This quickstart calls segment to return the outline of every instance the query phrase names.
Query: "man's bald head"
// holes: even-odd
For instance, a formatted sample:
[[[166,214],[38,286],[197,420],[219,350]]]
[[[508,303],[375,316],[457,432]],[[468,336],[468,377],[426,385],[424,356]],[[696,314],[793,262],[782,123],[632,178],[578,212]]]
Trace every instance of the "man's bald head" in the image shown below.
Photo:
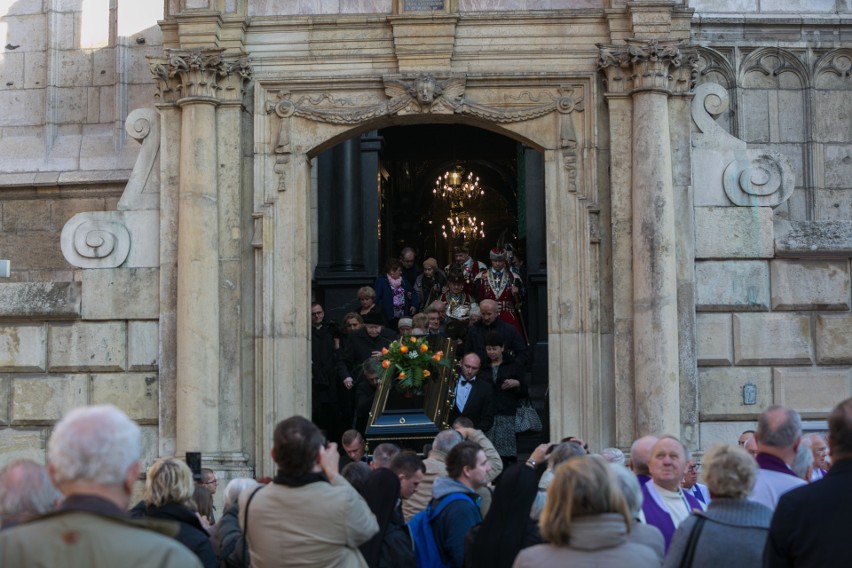
[[[649,475],[648,465],[652,449],[658,440],[657,436],[649,435],[638,439],[631,445],[629,464],[632,471],[638,475]]]
[[[774,405],[767,408],[759,417],[757,430],[755,436],[759,452],[775,456],[789,465],[794,461],[802,433],[802,423],[799,414],[794,410],[778,405]]]

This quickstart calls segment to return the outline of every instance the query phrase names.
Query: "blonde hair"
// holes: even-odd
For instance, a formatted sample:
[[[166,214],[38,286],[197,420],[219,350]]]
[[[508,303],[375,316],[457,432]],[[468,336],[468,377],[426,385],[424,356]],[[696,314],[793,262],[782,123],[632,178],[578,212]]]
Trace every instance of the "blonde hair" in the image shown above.
[[[150,507],[159,507],[169,503],[177,503],[192,508],[194,486],[192,472],[184,462],[173,457],[158,459],[148,470],[143,497],[143,501]]]
[[[368,298],[375,299],[376,293],[374,289],[370,286],[364,286],[359,289],[357,293],[357,299],[359,300],[363,298]]]
[[[599,456],[590,456],[585,458],[571,459],[563,463],[555,470],[554,477],[548,488],[547,498],[540,520],[542,537],[547,541],[557,546],[569,546],[572,521],[577,517],[597,515],[607,513],[616,513],[622,516],[628,529],[630,528],[630,517],[625,498],[618,487],[616,478],[608,462]]]
[[[704,454],[703,459],[704,480],[713,497],[746,498],[750,493],[756,481],[758,467],[753,457],[745,450],[739,446],[718,444],[714,446]]]

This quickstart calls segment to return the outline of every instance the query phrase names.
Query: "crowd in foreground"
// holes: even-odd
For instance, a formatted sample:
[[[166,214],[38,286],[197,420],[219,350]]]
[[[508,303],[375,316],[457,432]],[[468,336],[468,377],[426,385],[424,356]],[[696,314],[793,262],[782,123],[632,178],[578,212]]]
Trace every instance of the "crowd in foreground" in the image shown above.
[[[345,433],[346,460],[313,422],[295,415],[276,425],[271,453],[279,471],[272,480],[234,479],[227,485],[221,518],[215,520],[203,486],[216,486],[215,473],[209,471],[197,482],[185,462],[174,458],[158,459],[148,471],[142,501],[131,504],[132,488],[139,477],[140,427],[114,406],[93,406],[73,410],[57,424],[49,440],[46,468],[24,459],[0,469],[0,566],[141,566],[164,567],[225,566],[399,567],[714,566],[848,566],[843,536],[850,533],[849,513],[852,509],[852,397],[835,406],[828,419],[828,436],[803,436],[801,419],[794,410],[775,405],[762,412],[755,431],[744,432],[737,444],[715,446],[702,456],[703,484],[698,483],[698,467],[678,438],[646,436],[634,442],[627,457],[613,447],[591,455],[580,438],[538,446],[525,463],[505,465],[489,440],[462,415],[450,429],[438,433],[425,459],[388,443],[377,445],[369,462],[362,437],[356,432]]]

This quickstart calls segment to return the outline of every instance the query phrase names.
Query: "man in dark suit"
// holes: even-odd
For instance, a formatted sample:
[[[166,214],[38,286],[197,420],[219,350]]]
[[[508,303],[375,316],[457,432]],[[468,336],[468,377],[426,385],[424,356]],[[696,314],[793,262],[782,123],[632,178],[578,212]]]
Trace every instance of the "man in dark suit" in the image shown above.
[[[764,552],[764,567],[778,567],[817,566],[822,567],[849,566],[848,538],[850,534],[849,514],[852,509],[852,398],[848,398],[834,408],[828,419],[829,430],[828,443],[831,451],[832,467],[823,479],[792,490],[781,496],[774,514]]]
[[[482,361],[486,358],[485,337],[491,330],[501,334],[505,348],[513,357],[516,367],[521,370],[525,370],[528,358],[527,347],[520,335],[514,327],[499,318],[499,307],[496,301],[490,300],[483,300],[479,305],[481,319],[469,327],[464,346],[464,353],[476,353]]]
[[[448,420],[451,425],[458,416],[466,416],[472,421],[475,429],[487,432],[493,425],[495,410],[495,400],[492,386],[489,381],[476,379],[481,365],[479,356],[474,353],[468,353],[462,360],[460,367],[461,372],[455,388],[455,395],[454,404]]]

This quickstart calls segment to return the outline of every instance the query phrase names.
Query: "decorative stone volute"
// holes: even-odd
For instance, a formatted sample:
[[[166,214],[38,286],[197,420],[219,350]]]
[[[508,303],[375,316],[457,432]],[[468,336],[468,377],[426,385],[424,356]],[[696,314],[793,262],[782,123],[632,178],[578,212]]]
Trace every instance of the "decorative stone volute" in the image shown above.
[[[207,100],[212,102],[241,100],[244,93],[244,84],[252,78],[252,70],[247,54],[223,55],[224,49],[166,49],[166,57],[148,57],[150,69],[158,84],[160,103],[181,103],[190,100]]]
[[[599,52],[598,68],[604,73],[608,95],[627,94],[638,91],[661,91],[669,94],[689,92],[694,85],[697,68],[697,52],[679,40],[667,41],[648,41],[633,39],[627,39],[625,44],[617,45],[598,44]]]

